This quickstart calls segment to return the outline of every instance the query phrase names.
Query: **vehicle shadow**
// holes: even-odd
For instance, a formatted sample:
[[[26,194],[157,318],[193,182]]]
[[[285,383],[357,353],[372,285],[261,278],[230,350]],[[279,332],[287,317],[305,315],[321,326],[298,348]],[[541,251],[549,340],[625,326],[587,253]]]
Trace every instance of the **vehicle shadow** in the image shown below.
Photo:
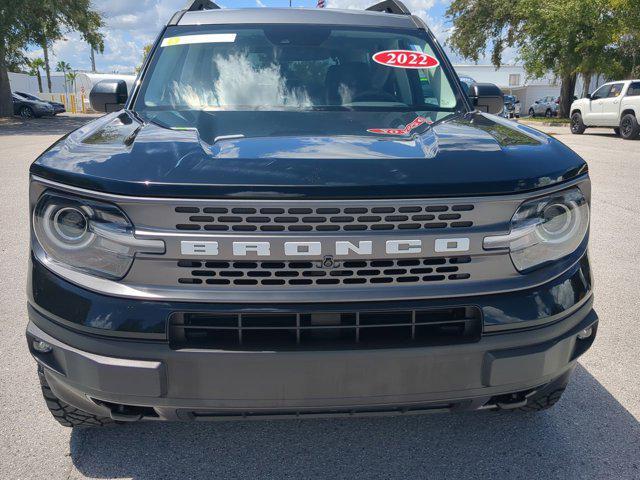
[[[97,118],[97,115],[59,115],[55,117],[46,117],[23,120],[17,117],[14,118],[5,123],[0,123],[0,136],[17,135],[64,135],[72,131]]]
[[[640,478],[640,424],[598,381],[579,365],[563,400],[551,410],[541,413],[483,412],[363,419],[294,420],[192,424],[139,423],[104,429],[74,430],[71,436],[71,459],[80,473],[92,478],[132,478],[136,479],[285,478],[373,478],[396,479],[429,478],[564,478]]]

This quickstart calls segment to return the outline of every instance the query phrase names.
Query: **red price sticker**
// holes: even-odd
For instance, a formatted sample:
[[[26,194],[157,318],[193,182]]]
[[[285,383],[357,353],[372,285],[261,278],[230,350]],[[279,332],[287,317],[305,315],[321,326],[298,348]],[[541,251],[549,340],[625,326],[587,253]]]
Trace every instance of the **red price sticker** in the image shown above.
[[[425,53],[416,52],[411,50],[389,50],[379,52],[373,55],[373,60],[379,64],[397,68],[416,69],[420,69],[437,67],[439,63],[437,59]]]
[[[413,130],[424,124],[432,124],[433,122],[427,118],[421,117],[417,117],[415,120],[408,124],[403,128],[384,128],[368,129],[367,131],[371,133],[389,135],[407,135]]]

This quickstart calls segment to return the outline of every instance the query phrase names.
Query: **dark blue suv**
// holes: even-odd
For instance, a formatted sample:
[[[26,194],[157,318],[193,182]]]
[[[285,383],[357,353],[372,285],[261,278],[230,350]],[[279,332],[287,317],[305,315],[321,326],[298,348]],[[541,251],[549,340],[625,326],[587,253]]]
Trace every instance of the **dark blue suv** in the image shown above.
[[[579,358],[593,343],[599,321],[593,309],[592,278],[587,251],[591,189],[586,163],[563,144],[532,129],[498,117],[505,103],[497,86],[473,83],[465,91],[429,28],[398,1],[387,1],[360,12],[323,9],[223,9],[201,0],[175,15],[161,32],[131,92],[120,80],[98,83],[90,95],[93,107],[110,113],[82,127],[49,148],[31,166],[30,204],[32,223],[27,340],[37,364],[48,408],[64,426],[102,425],[113,421],[230,419],[368,415],[466,409],[542,410],[557,403]]]

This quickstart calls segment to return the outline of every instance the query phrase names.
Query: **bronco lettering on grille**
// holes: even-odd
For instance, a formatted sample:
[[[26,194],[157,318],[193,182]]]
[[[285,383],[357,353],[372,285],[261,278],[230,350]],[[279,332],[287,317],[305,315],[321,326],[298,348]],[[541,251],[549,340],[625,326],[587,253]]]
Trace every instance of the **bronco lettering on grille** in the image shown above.
[[[321,242],[310,241],[283,242],[284,257],[299,257],[324,255],[347,256],[371,256],[373,252],[373,242],[368,240],[355,242],[345,241],[336,241],[330,251],[322,251],[323,246]],[[233,241],[232,246],[233,255],[240,257],[251,255],[262,257],[268,257],[272,255],[271,243],[266,241],[256,242],[247,242]],[[419,254],[423,252],[423,241],[419,239],[404,239],[402,240],[386,240],[384,245],[385,251],[388,255]],[[218,241],[181,241],[181,255],[198,255],[215,256],[219,255],[220,250]],[[469,238],[449,238],[447,239],[435,239],[434,250],[439,253],[456,252],[469,252],[470,244]]]

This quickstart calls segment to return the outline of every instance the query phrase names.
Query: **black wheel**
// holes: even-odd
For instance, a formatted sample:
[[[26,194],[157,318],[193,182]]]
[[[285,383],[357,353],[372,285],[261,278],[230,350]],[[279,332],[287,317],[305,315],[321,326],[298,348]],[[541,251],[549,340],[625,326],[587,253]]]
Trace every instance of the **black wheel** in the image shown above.
[[[533,108],[530,108],[529,112],[529,116],[531,117],[535,117],[535,112]]]
[[[552,113],[551,109],[547,109],[545,112],[545,117],[547,118],[551,118],[553,116]]]
[[[38,373],[43,397],[49,410],[55,419],[62,425],[68,427],[98,427],[116,423],[111,418],[101,417],[78,409],[58,399],[49,386],[41,368],[39,368]]]
[[[586,129],[586,127],[583,122],[581,114],[579,112],[575,112],[571,117],[571,122],[570,127],[573,134],[579,135],[583,134]]]
[[[637,138],[640,134],[640,126],[636,117],[632,114],[627,114],[623,116],[620,125],[620,133],[621,137],[627,140],[632,140]]]
[[[20,108],[19,113],[20,117],[24,119],[29,119],[34,118],[34,114],[33,110],[29,107],[28,106],[24,106]]]
[[[614,132],[616,136],[620,136],[621,133],[620,128],[616,128],[618,127],[614,128]]]

